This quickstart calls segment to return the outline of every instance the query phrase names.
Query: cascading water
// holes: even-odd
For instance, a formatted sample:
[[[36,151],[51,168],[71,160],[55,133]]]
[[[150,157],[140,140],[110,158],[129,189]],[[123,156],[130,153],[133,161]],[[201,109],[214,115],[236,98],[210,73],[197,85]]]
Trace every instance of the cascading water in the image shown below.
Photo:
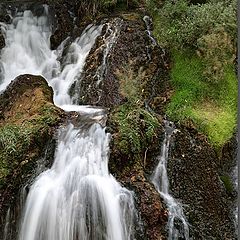
[[[161,153],[158,158],[159,162],[153,173],[152,178],[152,182],[159,193],[164,200],[167,206],[168,210],[168,222],[167,226],[168,232],[168,240],[175,240],[182,239],[189,240],[189,229],[187,221],[184,215],[182,207],[180,203],[169,194],[169,184],[167,172],[167,166],[169,147],[171,137],[175,130],[171,122],[165,121],[165,137],[161,149]],[[179,227],[176,227],[176,221],[180,222],[182,229],[179,229]]]
[[[48,15],[48,9],[45,5],[45,11],[43,16],[39,17],[33,16],[32,11],[25,11],[24,13],[20,13],[15,17],[13,19],[11,24],[7,25],[2,24],[1,28],[3,33],[5,37],[6,46],[2,49],[1,53],[2,77],[3,80],[0,86],[0,92],[4,90],[14,78],[22,74],[27,74],[44,75],[47,79],[51,78],[51,73],[47,70],[54,69],[53,65],[57,62],[56,61],[57,56],[51,51],[49,45],[50,45],[49,38],[50,40],[51,30],[48,23],[47,13]]]
[[[107,25],[107,29],[105,34],[103,37],[103,41],[105,44],[105,48],[103,52],[103,58],[102,63],[99,67],[96,72],[97,78],[98,78],[97,85],[99,85],[101,81],[102,81],[107,70],[107,60],[109,53],[113,46],[120,33],[121,19],[117,18],[114,22],[110,24],[109,22]]]
[[[81,36],[74,41],[68,48],[68,51],[66,55],[63,60],[63,69],[58,69],[60,74],[58,75],[50,81],[50,85],[53,87],[55,94],[55,99],[54,97],[55,103],[59,106],[69,104],[73,104],[74,100],[69,94],[69,90],[73,83],[79,79],[83,69],[85,61],[94,43],[96,38],[101,34],[102,25],[99,26],[89,25],[83,32]],[[60,52],[62,52],[61,47],[62,49],[64,45],[60,47]]]
[[[51,169],[44,172],[40,175],[32,186],[28,197],[19,240],[50,240],[101,239],[117,240],[126,239],[131,239],[132,235],[133,200],[130,192],[126,189],[121,187],[119,183],[108,173],[108,148],[109,136],[100,125],[96,123],[86,130],[81,129],[77,129],[71,124],[64,129],[60,131],[59,141],[55,157],[54,163]]]
[[[64,43],[55,51],[51,51],[49,41],[51,30],[48,20],[48,10],[45,5],[45,11],[42,17],[35,17],[30,10],[18,14],[10,25],[2,25],[6,39],[6,47],[2,50],[1,61],[3,68],[2,77],[3,81],[0,87],[0,91],[4,91],[12,79],[21,74],[36,74],[43,75],[54,89],[54,103],[67,111],[78,111],[88,119],[85,125],[76,129],[72,123],[59,131],[58,145],[56,149],[54,162],[52,167],[40,174],[30,188],[27,198],[20,228],[19,240],[74,240],[78,239],[87,240],[127,240],[134,239],[133,222],[135,211],[132,192],[122,187],[108,171],[109,134],[105,133],[105,129],[97,121],[105,116],[102,109],[72,105],[72,99],[69,94],[70,87],[80,76],[87,56],[93,45],[97,36],[101,34],[102,26],[88,26],[79,38],[74,41],[68,48],[68,52],[63,60],[63,65],[58,60],[63,51]]]

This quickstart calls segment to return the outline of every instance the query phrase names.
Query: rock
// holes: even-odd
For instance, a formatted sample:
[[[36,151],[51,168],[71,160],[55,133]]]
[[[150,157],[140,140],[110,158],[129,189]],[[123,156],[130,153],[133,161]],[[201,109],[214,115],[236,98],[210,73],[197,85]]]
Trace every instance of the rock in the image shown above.
[[[51,45],[51,49],[56,49],[62,42],[64,40],[68,37],[71,36],[71,32],[73,31],[73,20],[74,16],[69,13],[71,13],[68,5],[65,1],[61,0],[54,3],[50,1],[49,3],[53,13],[54,13],[55,17],[54,16],[55,21],[54,26],[54,31],[50,39]]]
[[[81,97],[78,102],[82,104],[90,104],[110,107],[115,106],[124,102],[124,97],[121,93],[120,85],[120,81],[124,81],[125,73],[131,73],[139,78],[143,78],[142,83],[141,90],[145,96],[144,97],[151,106],[155,96],[161,96],[165,89],[168,81],[164,81],[168,75],[161,56],[163,54],[161,48],[152,45],[151,40],[146,32],[146,26],[145,26],[141,16],[135,14],[133,18],[128,17],[124,16],[124,18],[115,18],[104,20],[108,22],[103,28],[102,36],[98,38],[94,48],[91,51],[87,59],[82,78],[85,81],[80,81],[76,84],[75,89]],[[131,75],[125,77],[131,78]]]
[[[16,202],[20,191],[33,176],[37,169],[38,164],[45,166],[50,165],[53,159],[55,141],[54,135],[59,124],[64,120],[65,116],[62,110],[54,106],[53,101],[53,93],[51,89],[44,78],[40,76],[26,75],[21,75],[14,80],[3,93],[0,97],[0,186],[0,231],[3,235],[6,212],[9,208],[14,209],[20,209]],[[15,218],[9,224],[16,228]],[[16,238],[12,235],[10,239]]]
[[[0,33],[0,50],[5,47],[5,39],[1,31]]]
[[[204,135],[198,133],[196,129],[190,126],[178,125],[177,128],[179,130],[173,137],[171,145],[168,166],[168,170],[170,182],[170,188],[172,193],[175,198],[182,202],[185,214],[190,224],[190,234],[193,239],[236,239],[234,228],[233,217],[231,214],[232,208],[225,188],[219,176],[219,162],[217,154]]]
[[[117,17],[102,20],[103,28],[101,36],[97,38],[95,45],[87,58],[83,73],[81,77],[85,81],[77,81],[73,87],[73,93],[77,94],[82,97],[75,102],[82,104],[89,104],[110,107],[116,106],[124,102],[124,97],[121,91],[120,84],[124,81],[132,81],[133,76],[134,77],[142,80],[141,93],[144,98],[152,108],[155,108],[154,103],[154,98],[157,97],[162,100],[158,102],[157,108],[162,111],[165,104],[169,96],[163,100],[169,86],[167,69],[165,65],[166,61],[166,57],[164,51],[158,46],[153,44],[147,33],[145,24],[140,14],[124,14]]]
[[[103,19],[101,23],[104,24],[101,36],[97,38],[96,42],[87,58],[83,73],[80,79],[74,85],[71,90],[74,95],[82,96],[75,102],[79,104],[88,104],[108,107],[110,111],[107,123],[108,131],[112,132],[111,151],[109,163],[110,172],[126,187],[134,191],[136,196],[136,205],[141,224],[136,228],[136,238],[153,240],[160,239],[166,239],[165,227],[167,219],[167,213],[166,208],[157,192],[151,183],[148,175],[155,165],[154,158],[160,151],[159,141],[159,136],[164,134],[161,125],[162,118],[151,111],[151,108],[158,109],[158,113],[162,113],[167,100],[163,101],[162,100],[166,94],[166,90],[169,86],[167,70],[165,65],[166,57],[163,50],[158,46],[153,44],[146,31],[146,27],[141,15],[136,13],[134,14],[125,14],[114,17]],[[156,101],[155,96],[160,98],[157,105],[153,105]]]

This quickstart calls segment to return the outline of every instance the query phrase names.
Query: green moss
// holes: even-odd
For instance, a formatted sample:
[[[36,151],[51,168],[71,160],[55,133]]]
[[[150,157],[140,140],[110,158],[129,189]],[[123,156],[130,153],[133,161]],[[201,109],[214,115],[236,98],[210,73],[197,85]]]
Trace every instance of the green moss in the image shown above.
[[[160,126],[160,124],[156,116],[153,115],[144,109],[139,106],[126,103],[126,104],[122,105],[118,107],[113,116],[113,122],[117,123],[118,129],[118,138],[116,144],[121,151],[126,154],[133,153],[137,158],[142,152],[153,140],[157,135],[158,130]]]
[[[175,52],[173,54],[174,63],[171,72],[171,80],[176,92],[171,99],[167,109],[167,113],[174,121],[183,121],[187,119],[190,119],[194,121],[199,130],[206,134],[211,143],[218,148],[222,146],[226,141],[230,139],[236,128],[237,110],[237,80],[232,66],[227,66],[225,70],[224,79],[217,83],[211,83],[205,80],[203,73],[203,65],[201,59],[195,54],[191,52]]]
[[[173,66],[170,75],[172,84],[175,90],[175,93],[171,99],[171,101],[167,109],[167,114],[175,120],[183,120],[187,118],[191,115],[193,105],[197,102],[202,100],[206,92],[207,85],[204,81],[202,74],[203,69],[203,65],[199,57],[195,55],[193,51],[189,50],[190,51],[183,52],[173,51]]]
[[[228,193],[232,193],[234,190],[233,184],[231,178],[229,176],[225,175],[224,176],[220,176],[220,178],[222,181],[224,185],[226,190]]]

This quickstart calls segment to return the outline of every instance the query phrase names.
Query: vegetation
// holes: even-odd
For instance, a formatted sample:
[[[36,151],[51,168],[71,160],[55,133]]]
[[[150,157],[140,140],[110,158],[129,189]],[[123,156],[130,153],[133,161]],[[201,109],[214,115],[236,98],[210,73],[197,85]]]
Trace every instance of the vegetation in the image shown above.
[[[83,0],[78,2],[78,12],[82,15],[84,15],[84,13],[88,13],[85,15],[90,15],[95,16],[101,12],[106,12],[111,11],[114,9],[126,9],[130,7],[136,7],[139,3],[139,1],[137,0],[130,0],[132,1],[126,0],[98,0],[100,1],[92,0]]]
[[[230,176],[226,175],[222,175],[224,176],[220,176],[220,178],[224,185],[227,192],[227,193],[231,193],[230,194],[234,192],[234,187]]]
[[[1,96],[0,107],[2,110],[0,122],[0,191],[7,183],[9,178],[13,178],[19,184],[23,178],[33,170],[36,163],[36,159],[41,157],[47,142],[51,140],[53,135],[54,126],[57,126],[61,119],[62,111],[53,105],[52,100],[52,91],[48,86],[45,80],[39,76],[31,76],[31,83],[29,80],[29,75],[21,76],[14,83]]]
[[[56,110],[53,106],[43,106],[39,111],[39,115],[31,119],[27,120],[22,124],[20,125],[17,123],[8,123],[0,127],[0,185],[1,187],[1,181],[5,182],[4,178],[8,176],[12,170],[16,168],[19,164],[23,165],[28,163],[29,157],[32,159],[36,154],[40,154],[38,151],[45,145],[45,140],[50,138],[51,134],[49,131],[51,126],[57,123],[59,120]]]
[[[115,109],[112,115],[112,121],[116,123],[118,130],[118,134],[115,143],[118,149],[120,149],[123,153],[128,154],[130,153],[136,158],[153,142],[154,138],[157,138],[157,135],[160,124],[156,115],[148,111],[144,108],[144,104],[142,100],[141,93],[141,89],[143,84],[143,80],[145,73],[140,69],[136,74],[131,68],[131,62],[129,66],[117,72],[117,74],[120,80],[120,89],[121,93],[125,98],[126,102]]]
[[[235,71],[236,48],[237,32],[236,18],[237,0],[222,0],[218,1],[210,0],[203,4],[192,4],[186,0],[179,0],[177,1],[166,1],[161,5],[155,1],[147,1],[147,5],[153,16],[154,22],[154,33],[157,38],[160,45],[170,50],[173,62],[171,72],[171,81],[175,91],[167,108],[167,113],[173,120],[182,122],[189,119],[195,122],[197,127],[206,134],[213,145],[220,147],[230,138],[235,130],[237,114],[237,81]]]

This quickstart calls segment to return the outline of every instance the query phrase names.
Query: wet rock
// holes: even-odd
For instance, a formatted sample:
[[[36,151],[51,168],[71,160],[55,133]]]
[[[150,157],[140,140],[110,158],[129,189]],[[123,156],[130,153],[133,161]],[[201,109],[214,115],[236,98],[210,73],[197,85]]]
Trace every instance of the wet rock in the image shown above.
[[[218,157],[212,146],[208,142],[205,136],[197,132],[193,125],[190,126],[180,125],[176,127],[179,131],[173,136],[168,164],[168,171],[170,182],[170,188],[173,196],[183,204],[185,214],[190,224],[190,234],[193,239],[236,239],[234,228],[233,217],[231,213],[232,206],[229,201],[228,195],[219,176],[219,170],[218,166],[219,162]]]
[[[75,83],[73,92],[82,97],[76,99],[76,103],[97,105],[101,106],[110,107],[116,106],[124,102],[124,97],[121,93],[120,84],[124,81],[131,81],[131,76],[125,76],[130,79],[124,79],[124,73],[132,71],[135,76],[143,79],[141,89],[141,93],[148,104],[153,108],[157,107],[159,111],[163,111],[163,106],[169,98],[169,96],[166,97],[166,89],[169,85],[169,82],[165,80],[168,78],[167,65],[165,58],[165,52],[158,45],[153,45],[146,31],[146,27],[141,15],[137,14],[123,14],[116,18],[110,18],[102,21],[103,26],[102,35],[97,40],[87,59],[81,79]],[[158,103],[156,98],[158,96]]]
[[[59,1],[55,3],[54,4],[50,2],[50,5],[55,16],[54,31],[50,39],[51,45],[51,49],[56,49],[62,42],[64,40],[69,36],[70,36],[73,29],[73,14],[72,16],[69,8],[65,1]]]
[[[26,75],[21,75],[14,80],[0,96],[0,184],[0,232],[3,233],[4,229],[4,225],[7,209],[12,208],[16,208],[16,200],[19,192],[33,176],[37,169],[37,164],[50,165],[53,159],[55,138],[54,137],[56,130],[65,118],[64,112],[53,105],[53,93],[51,89],[44,78],[40,76]],[[16,227],[16,219],[13,219],[12,225]],[[7,239],[14,239],[13,235],[12,237]]]
[[[73,95],[82,96],[74,102],[80,104],[88,104],[107,107],[109,108],[109,118],[107,123],[108,131],[112,132],[111,151],[109,163],[110,172],[126,187],[134,191],[136,195],[136,201],[139,218],[140,226],[137,225],[136,239],[166,239],[166,234],[165,229],[167,218],[167,211],[158,193],[150,182],[149,175],[155,164],[154,159],[159,152],[159,136],[163,135],[161,124],[162,117],[153,113],[151,109],[157,109],[159,113],[163,113],[165,105],[167,101],[166,94],[166,90],[169,86],[167,70],[166,57],[163,50],[158,45],[153,45],[151,39],[146,31],[146,27],[141,15],[135,13],[133,14],[123,14],[116,17],[108,18],[102,20],[103,27],[101,36],[97,38],[96,42],[87,59],[83,73],[78,81],[76,81],[71,90]],[[121,128],[124,124],[122,119],[129,117],[127,124],[132,130]],[[148,138],[146,133],[149,126],[153,129]],[[127,133],[123,136],[125,129]]]
[[[4,48],[5,46],[5,39],[2,33],[0,31],[0,49]]]

